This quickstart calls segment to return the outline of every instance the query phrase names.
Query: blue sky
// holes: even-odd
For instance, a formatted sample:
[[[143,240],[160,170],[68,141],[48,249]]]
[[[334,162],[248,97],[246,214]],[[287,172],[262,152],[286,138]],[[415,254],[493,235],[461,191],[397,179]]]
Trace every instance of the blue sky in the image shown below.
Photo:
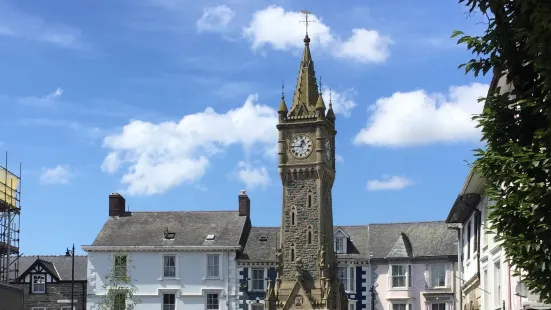
[[[456,67],[470,58],[471,54],[448,37],[456,29],[475,34],[481,31],[477,16],[467,16],[465,7],[452,1],[347,1],[346,7],[339,2],[234,0],[228,1],[144,0],[115,0],[107,2],[41,1],[0,1],[0,141],[0,152],[8,151],[11,169],[23,162],[21,233],[21,247],[24,254],[63,254],[66,246],[91,244],[108,215],[108,194],[115,191],[123,193],[131,210],[236,210],[239,190],[246,189],[252,201],[252,223],[263,227],[280,225],[281,191],[275,154],[276,138],[275,118],[283,80],[287,98],[291,98],[296,82],[304,31],[299,10],[310,9],[316,22],[310,25],[311,48],[318,78],[322,77],[325,97],[332,89],[332,100],[337,113],[337,177],[333,193],[335,225],[444,220],[467,174],[472,149],[480,146],[480,134],[469,117],[482,109],[476,99],[486,93],[490,77],[474,78]]]

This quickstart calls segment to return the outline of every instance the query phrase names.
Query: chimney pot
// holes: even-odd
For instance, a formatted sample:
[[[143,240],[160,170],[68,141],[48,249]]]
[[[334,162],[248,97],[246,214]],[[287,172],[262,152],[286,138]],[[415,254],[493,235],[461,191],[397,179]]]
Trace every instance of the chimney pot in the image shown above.
[[[239,216],[245,216],[249,217],[250,215],[250,200],[245,190],[241,190],[239,195],[238,198],[238,204]]]
[[[126,213],[125,198],[121,195],[118,193],[111,193],[109,196],[109,216],[111,217],[113,216],[117,216],[121,217],[126,215]]]

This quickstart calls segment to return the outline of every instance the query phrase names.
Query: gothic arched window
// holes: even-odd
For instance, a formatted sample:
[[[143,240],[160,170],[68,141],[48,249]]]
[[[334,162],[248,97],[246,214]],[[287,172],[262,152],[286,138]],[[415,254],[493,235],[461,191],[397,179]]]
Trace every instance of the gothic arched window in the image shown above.
[[[313,227],[309,226],[307,228],[307,244],[312,244],[312,228]]]
[[[290,249],[290,255],[291,261],[294,261],[295,259],[295,246],[292,242]]]
[[[296,225],[296,208],[293,206],[291,210],[291,225],[294,226]]]

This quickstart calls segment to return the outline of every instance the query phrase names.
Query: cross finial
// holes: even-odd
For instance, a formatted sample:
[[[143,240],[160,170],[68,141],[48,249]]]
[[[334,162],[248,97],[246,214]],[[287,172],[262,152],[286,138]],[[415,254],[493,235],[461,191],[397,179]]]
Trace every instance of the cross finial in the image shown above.
[[[281,98],[284,98],[284,80],[282,80],[282,85],[281,90],[282,88],[281,94]]]
[[[301,10],[301,13],[305,15],[305,20],[299,22],[304,23],[305,23],[306,33],[306,38],[308,35],[308,27],[309,23],[316,22],[313,20],[311,20],[308,18],[312,13],[306,10]]]

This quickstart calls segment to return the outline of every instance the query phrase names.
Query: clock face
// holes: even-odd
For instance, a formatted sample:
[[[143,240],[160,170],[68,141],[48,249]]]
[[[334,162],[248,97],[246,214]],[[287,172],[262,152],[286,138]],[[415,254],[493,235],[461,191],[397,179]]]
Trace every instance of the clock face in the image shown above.
[[[325,149],[325,154],[327,161],[330,161],[331,159],[331,145],[329,139],[327,139],[326,138],[324,147]]]
[[[311,153],[313,149],[313,143],[311,139],[307,136],[305,135],[295,135],[292,139],[290,145],[290,149],[291,153],[295,158],[302,159],[308,157]]]

